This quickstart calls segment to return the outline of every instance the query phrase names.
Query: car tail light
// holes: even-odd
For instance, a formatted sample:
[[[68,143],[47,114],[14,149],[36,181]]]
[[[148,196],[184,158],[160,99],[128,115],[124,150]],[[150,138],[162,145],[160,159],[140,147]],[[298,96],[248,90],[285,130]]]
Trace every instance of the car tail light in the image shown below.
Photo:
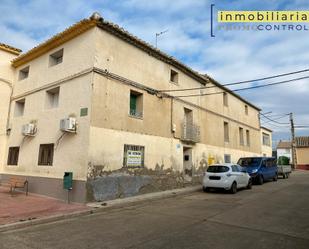
[[[227,173],[226,176],[229,177],[232,175],[229,173]]]

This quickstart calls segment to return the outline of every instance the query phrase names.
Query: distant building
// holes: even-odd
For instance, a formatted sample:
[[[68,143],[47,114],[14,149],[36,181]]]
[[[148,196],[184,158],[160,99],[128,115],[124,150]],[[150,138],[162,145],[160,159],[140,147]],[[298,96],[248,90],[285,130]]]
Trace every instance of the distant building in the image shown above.
[[[290,163],[292,163],[292,153],[291,142],[289,141],[284,141],[280,140],[277,146],[277,158],[281,157],[279,156],[284,156],[289,158],[290,159]]]
[[[309,136],[304,136],[300,137],[296,137],[295,139],[296,145],[296,151],[297,165],[297,169],[302,169],[309,170]]]

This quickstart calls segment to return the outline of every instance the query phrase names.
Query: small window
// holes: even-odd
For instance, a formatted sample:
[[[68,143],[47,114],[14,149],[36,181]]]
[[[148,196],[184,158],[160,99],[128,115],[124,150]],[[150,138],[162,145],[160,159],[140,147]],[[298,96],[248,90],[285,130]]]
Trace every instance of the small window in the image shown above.
[[[224,140],[225,142],[229,142],[229,126],[227,122],[224,122]]]
[[[139,168],[144,167],[144,154],[145,148],[144,146],[134,145],[129,145],[125,144],[124,147],[123,168],[124,167],[135,168]]]
[[[22,116],[24,115],[25,103],[25,99],[22,99],[15,102],[15,108],[14,115],[15,117]]]
[[[226,106],[227,108],[228,104],[228,94],[224,92],[223,95],[223,102],[224,106]]]
[[[9,151],[8,156],[7,165],[18,165],[19,151],[19,147],[9,147]]]
[[[246,130],[246,144],[249,148],[250,144],[250,131],[248,130]]]
[[[130,93],[130,108],[129,112],[130,116],[141,118],[143,117],[143,94],[141,93],[136,92],[131,90]]]
[[[244,133],[243,128],[240,127],[239,130],[239,141],[240,145],[244,145]]]
[[[249,106],[245,105],[245,114],[248,115],[248,107]]]
[[[178,83],[178,72],[177,72],[173,70],[171,70],[170,75],[170,80],[171,82]]]
[[[19,71],[19,80],[22,80],[28,78],[29,74],[29,72],[30,66],[28,66],[24,68]]]
[[[231,163],[231,155],[229,154],[225,154],[224,157],[224,162],[227,163]]]
[[[49,65],[50,67],[62,63],[63,59],[63,49],[61,49],[54,53],[49,56]]]
[[[46,91],[46,105],[45,105],[47,109],[56,108],[58,107],[59,99],[59,97],[60,87],[56,87],[56,88]]]
[[[38,165],[45,165],[52,166],[53,164],[54,146],[54,144],[41,144],[39,150],[39,151]]]

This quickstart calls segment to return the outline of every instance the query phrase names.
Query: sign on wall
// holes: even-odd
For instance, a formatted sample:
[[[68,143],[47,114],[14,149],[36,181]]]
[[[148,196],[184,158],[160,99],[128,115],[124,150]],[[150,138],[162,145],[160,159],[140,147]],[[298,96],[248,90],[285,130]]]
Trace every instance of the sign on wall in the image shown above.
[[[136,145],[131,145],[125,144],[124,147],[124,151],[123,166],[125,167],[136,168],[134,167],[139,168],[144,167],[144,160],[145,152],[145,148],[144,146]]]
[[[127,166],[130,167],[141,167],[142,165],[142,151],[138,151],[128,150],[127,153]]]

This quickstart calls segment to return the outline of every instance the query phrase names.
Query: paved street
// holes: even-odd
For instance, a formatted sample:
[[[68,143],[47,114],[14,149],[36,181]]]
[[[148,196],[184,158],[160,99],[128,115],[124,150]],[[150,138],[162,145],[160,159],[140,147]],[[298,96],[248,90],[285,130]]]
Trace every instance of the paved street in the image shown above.
[[[243,190],[234,195],[223,193],[204,193],[200,191],[192,194],[140,204],[131,207],[108,210],[92,215],[36,226],[14,231],[0,233],[0,249],[18,248],[22,249],[43,248],[57,249],[72,248],[76,249],[99,248],[218,248],[247,248],[290,248],[294,249],[309,248],[309,172],[298,172],[293,173],[292,177],[286,180],[280,180],[276,182],[269,182],[261,186],[254,186],[252,190]]]

